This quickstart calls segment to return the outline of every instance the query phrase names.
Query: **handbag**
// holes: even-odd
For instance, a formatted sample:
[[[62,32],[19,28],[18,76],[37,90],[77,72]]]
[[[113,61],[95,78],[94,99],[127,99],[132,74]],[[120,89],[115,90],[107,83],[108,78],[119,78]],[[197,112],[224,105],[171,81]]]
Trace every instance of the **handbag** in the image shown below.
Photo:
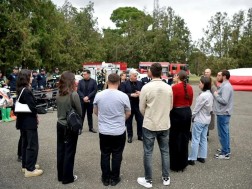
[[[18,99],[17,100],[15,104],[15,110],[13,110],[17,113],[31,113],[32,112],[27,104],[23,104],[19,102],[19,100],[23,92],[23,90],[26,88],[23,88],[20,94]]]
[[[66,117],[68,128],[74,132],[81,134],[81,132],[80,132],[82,129],[83,122],[81,117],[73,107],[72,93],[70,96],[71,108],[70,110],[66,112]]]

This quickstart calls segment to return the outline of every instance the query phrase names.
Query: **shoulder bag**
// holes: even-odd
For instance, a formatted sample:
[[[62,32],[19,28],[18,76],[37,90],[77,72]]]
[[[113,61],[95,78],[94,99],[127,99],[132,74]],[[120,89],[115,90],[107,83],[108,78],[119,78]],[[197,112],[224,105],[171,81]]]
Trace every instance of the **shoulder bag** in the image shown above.
[[[15,110],[13,110],[17,113],[32,113],[32,112],[27,104],[23,104],[19,102],[19,100],[25,88],[23,88],[15,104]]]
[[[82,133],[80,131],[82,130],[82,126],[83,122],[81,117],[77,112],[73,106],[73,104],[72,93],[70,96],[71,108],[70,110],[66,112],[66,116],[68,128],[74,132],[78,133]]]

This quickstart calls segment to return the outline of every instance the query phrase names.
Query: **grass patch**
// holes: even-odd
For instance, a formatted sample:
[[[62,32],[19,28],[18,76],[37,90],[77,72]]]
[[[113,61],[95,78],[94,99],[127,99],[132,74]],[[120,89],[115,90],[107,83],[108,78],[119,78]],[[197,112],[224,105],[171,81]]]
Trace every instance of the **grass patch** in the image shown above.
[[[189,83],[191,84],[195,84],[199,83],[200,78],[201,77],[194,74],[190,74],[189,77]]]

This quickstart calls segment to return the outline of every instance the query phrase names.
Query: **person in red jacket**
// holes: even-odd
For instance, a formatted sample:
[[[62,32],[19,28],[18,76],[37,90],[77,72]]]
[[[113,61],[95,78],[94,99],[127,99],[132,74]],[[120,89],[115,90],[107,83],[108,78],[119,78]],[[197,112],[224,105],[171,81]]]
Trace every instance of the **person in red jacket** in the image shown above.
[[[171,124],[170,133],[169,143],[170,151],[170,169],[174,171],[183,171],[188,164],[188,147],[190,135],[191,120],[192,114],[190,107],[192,105],[193,95],[193,90],[191,86],[187,82],[187,73],[183,70],[178,73],[178,83],[172,86],[173,94],[173,108],[170,113]]]

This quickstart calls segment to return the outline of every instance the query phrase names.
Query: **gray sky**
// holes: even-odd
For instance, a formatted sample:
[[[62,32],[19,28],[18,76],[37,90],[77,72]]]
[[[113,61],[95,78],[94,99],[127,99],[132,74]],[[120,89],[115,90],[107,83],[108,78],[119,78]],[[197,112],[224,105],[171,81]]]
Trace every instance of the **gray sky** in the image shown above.
[[[211,16],[214,16],[216,12],[227,12],[229,17],[234,16],[232,15],[240,10],[247,10],[252,7],[252,0],[159,0],[159,8],[171,6],[177,15],[178,15],[184,19],[191,33],[193,41],[201,38],[203,34],[202,29],[208,25],[208,22],[211,18]],[[99,28],[105,28],[109,27],[114,28],[114,24],[109,19],[113,11],[119,7],[129,6],[138,8],[140,10],[146,10],[146,12],[151,13],[153,10],[154,0],[91,0],[94,4],[94,16],[98,18],[98,24]],[[84,7],[88,4],[89,0],[69,0],[73,6],[79,8]],[[64,4],[65,0],[52,0],[57,6],[61,6]]]

